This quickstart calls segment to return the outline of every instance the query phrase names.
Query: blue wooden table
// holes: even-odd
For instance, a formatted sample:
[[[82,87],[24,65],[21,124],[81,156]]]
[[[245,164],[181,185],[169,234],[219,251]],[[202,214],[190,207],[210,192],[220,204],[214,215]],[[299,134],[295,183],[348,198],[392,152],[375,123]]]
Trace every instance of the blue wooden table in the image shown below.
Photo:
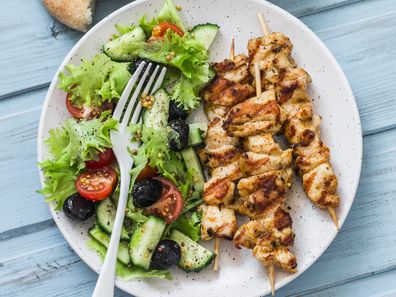
[[[396,296],[396,79],[396,0],[274,0],[273,2],[297,16],[323,40],[339,61],[351,84],[358,103],[364,135],[364,156],[360,183],[356,199],[346,222],[336,239],[320,259],[300,277],[279,291],[276,296]],[[36,137],[41,106],[51,79],[64,57],[82,34],[64,27],[49,16],[39,0],[0,0],[2,15],[0,19],[0,158],[0,182],[1,196],[0,219],[0,296],[90,296],[97,277],[72,251],[55,226],[43,198],[34,191],[40,188],[36,163]],[[96,22],[114,10],[128,3],[128,0],[101,0],[97,6]],[[119,289],[116,296],[126,296]]]

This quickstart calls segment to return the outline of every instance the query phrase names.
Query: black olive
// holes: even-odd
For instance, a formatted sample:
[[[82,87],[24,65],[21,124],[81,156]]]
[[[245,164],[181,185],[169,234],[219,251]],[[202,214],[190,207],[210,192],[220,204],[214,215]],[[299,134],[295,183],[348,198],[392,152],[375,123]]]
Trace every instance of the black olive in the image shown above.
[[[152,205],[159,200],[162,194],[163,187],[161,182],[158,179],[145,179],[140,181],[133,186],[132,193],[133,202],[134,206],[139,208],[151,206]]]
[[[181,119],[186,120],[189,114],[183,107],[179,106],[173,101],[171,99],[169,106],[169,114],[168,121],[171,121],[177,119]]]
[[[153,72],[158,64],[149,60],[140,58],[136,58],[135,60],[128,64],[128,70],[131,74],[135,74],[134,73],[142,62],[144,62],[146,63],[145,67],[146,67],[151,63],[152,65],[148,76],[146,80],[148,80],[150,76]],[[141,72],[141,76],[143,73],[145,72]]]
[[[166,269],[178,263],[181,256],[181,252],[180,247],[175,241],[166,239],[167,240],[161,240],[156,247],[153,254],[151,261],[150,268],[157,269],[161,270]]]
[[[83,198],[79,193],[75,193],[67,198],[64,203],[63,206],[63,212],[70,218],[74,220],[83,221],[87,220],[90,217],[94,214],[95,210],[95,204],[93,201]]]
[[[180,119],[176,119],[169,122],[169,126],[172,130],[169,135],[169,144],[170,148],[174,151],[180,151],[187,147],[188,143],[189,131],[189,127],[184,120]]]

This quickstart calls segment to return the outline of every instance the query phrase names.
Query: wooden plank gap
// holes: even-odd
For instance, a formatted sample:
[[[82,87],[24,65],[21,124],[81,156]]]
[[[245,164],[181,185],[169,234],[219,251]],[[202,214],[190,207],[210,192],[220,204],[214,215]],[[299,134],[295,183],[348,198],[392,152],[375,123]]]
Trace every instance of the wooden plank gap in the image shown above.
[[[53,219],[49,219],[40,222],[28,225],[23,226],[18,228],[8,230],[4,232],[0,233],[0,242],[1,242],[29,234],[41,231],[55,226]]]

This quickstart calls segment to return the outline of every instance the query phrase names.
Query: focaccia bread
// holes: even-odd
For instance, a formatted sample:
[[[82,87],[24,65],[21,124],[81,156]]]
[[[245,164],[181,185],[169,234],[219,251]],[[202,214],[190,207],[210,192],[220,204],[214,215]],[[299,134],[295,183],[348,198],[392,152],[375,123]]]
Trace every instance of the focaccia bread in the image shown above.
[[[76,30],[84,32],[88,31],[89,28],[93,21],[93,18],[96,0],[43,0],[43,3],[50,13],[59,21],[69,27]]]

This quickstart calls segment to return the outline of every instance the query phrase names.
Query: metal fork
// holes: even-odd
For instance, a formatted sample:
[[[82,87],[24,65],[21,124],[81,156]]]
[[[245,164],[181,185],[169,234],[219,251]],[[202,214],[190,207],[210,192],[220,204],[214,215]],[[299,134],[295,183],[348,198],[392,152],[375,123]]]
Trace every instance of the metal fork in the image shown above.
[[[116,216],[111,235],[111,239],[108,247],[106,256],[96,285],[92,297],[109,297],[114,295],[115,269],[120,238],[125,212],[130,185],[130,177],[129,172],[133,165],[133,160],[127,148],[134,149],[138,149],[138,143],[131,143],[130,135],[127,131],[128,124],[136,124],[139,120],[142,106],[138,97],[142,94],[153,94],[161,85],[167,69],[164,66],[160,72],[160,65],[156,66],[142,93],[141,90],[151,69],[152,65],[150,62],[141,77],[140,75],[147,64],[143,61],[132,76],[124,90],[112,116],[119,121],[119,127],[117,131],[111,131],[110,135],[113,148],[120,170],[120,193]],[[128,104],[128,99],[133,89],[133,93]],[[157,81],[151,89],[155,79]],[[132,110],[134,115],[131,116]]]

